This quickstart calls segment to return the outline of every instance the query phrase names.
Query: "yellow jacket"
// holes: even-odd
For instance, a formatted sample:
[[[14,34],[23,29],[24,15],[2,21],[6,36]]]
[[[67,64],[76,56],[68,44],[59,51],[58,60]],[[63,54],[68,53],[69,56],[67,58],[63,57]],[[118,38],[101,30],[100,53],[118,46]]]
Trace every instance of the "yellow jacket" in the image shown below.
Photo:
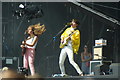
[[[73,33],[71,37],[72,43],[73,52],[77,54],[78,51],[80,46],[80,31],[78,30],[73,30],[75,31],[74,34]],[[63,32],[63,34],[61,36],[62,41],[63,40],[67,37],[68,37],[71,32],[71,29],[72,27],[68,28]]]

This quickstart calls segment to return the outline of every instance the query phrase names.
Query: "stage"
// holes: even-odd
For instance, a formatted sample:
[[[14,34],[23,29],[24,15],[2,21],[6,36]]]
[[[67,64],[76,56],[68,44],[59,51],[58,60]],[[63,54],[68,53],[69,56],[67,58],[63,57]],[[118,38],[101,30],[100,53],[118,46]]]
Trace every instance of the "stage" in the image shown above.
[[[119,59],[120,53],[120,23],[120,16],[117,15],[120,14],[120,12],[119,3],[117,2],[112,3],[108,2],[104,3],[99,2],[97,3],[92,2],[84,3],[79,3],[78,1],[76,5],[74,2],[33,2],[29,3],[29,0],[27,3],[26,1],[22,3],[21,2],[17,2],[11,1],[13,2],[1,2],[1,19],[0,36],[1,34],[0,45],[1,43],[0,50],[0,69],[4,68],[2,67],[7,67],[14,70],[18,70],[18,68],[23,66],[23,57],[21,54],[22,50],[20,46],[25,37],[27,37],[26,33],[26,29],[31,25],[33,25],[39,23],[45,24],[46,28],[46,32],[39,37],[39,41],[36,49],[35,58],[34,64],[36,73],[43,76],[45,80],[118,80],[119,76],[120,68],[120,57]],[[80,45],[79,49],[78,54],[74,54],[74,60],[78,65],[80,68],[82,67],[81,54],[83,51],[85,45],[88,45],[89,49],[88,49],[91,54],[92,52],[93,58],[93,59],[90,64],[90,73],[94,73],[95,71],[95,75],[89,76],[77,76],[77,72],[75,70],[71,65],[68,58],[66,59],[65,64],[66,74],[69,74],[74,76],[60,77],[52,77],[52,75],[56,73],[60,73],[59,64],[59,57],[61,49],[59,47],[61,38],[60,37],[62,33],[58,35],[58,33],[69,26],[65,27],[67,23],[70,23],[72,19],[77,19],[80,23],[78,30],[80,30]],[[107,62],[111,62],[109,63],[112,65],[107,65],[107,68],[103,66],[102,69],[108,71],[106,69],[112,70],[112,74],[108,75],[98,75],[99,73],[100,67],[102,64]],[[95,41],[98,40],[102,40],[106,42],[107,39],[107,43],[106,45],[98,46],[95,45]],[[98,60],[94,61],[96,54],[98,58]],[[21,9],[21,5],[25,7],[26,8]],[[28,11],[30,13],[28,13],[24,11]],[[104,58],[107,61],[103,61]],[[29,73],[30,75],[30,70]]]
[[[76,76],[62,77],[46,77],[45,80],[119,80],[119,76],[107,75],[98,75],[94,76]]]

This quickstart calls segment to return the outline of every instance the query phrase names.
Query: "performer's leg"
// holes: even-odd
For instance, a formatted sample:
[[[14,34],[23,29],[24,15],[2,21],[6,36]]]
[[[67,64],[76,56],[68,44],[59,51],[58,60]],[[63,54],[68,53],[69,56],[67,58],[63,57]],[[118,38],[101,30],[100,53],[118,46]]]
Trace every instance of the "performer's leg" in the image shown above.
[[[31,75],[34,75],[35,74],[34,61],[35,50],[33,49],[31,49],[29,55],[28,60],[29,58],[29,64]]]
[[[70,64],[72,64],[72,65],[76,70],[79,74],[82,74],[82,72],[79,67],[74,61],[73,54],[73,50],[69,48],[67,48],[67,53],[69,60]]]
[[[26,51],[26,52],[23,57],[23,67],[27,69],[28,69],[28,54],[29,52],[27,48]]]
[[[66,52],[64,47],[61,51],[59,58],[59,64],[60,70],[62,74],[65,74],[65,70],[64,63],[66,56]]]

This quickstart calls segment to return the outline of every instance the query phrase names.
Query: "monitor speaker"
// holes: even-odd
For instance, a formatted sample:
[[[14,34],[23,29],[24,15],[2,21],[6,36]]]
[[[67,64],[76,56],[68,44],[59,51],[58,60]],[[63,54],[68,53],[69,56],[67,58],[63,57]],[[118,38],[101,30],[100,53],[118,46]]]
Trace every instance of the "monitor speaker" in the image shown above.
[[[102,65],[102,61],[100,60],[101,61],[97,60],[99,61],[90,61],[90,74],[97,75],[100,73],[100,66]]]
[[[2,67],[7,67],[11,69],[17,69],[19,65],[19,58],[17,57],[4,57],[2,60]]]

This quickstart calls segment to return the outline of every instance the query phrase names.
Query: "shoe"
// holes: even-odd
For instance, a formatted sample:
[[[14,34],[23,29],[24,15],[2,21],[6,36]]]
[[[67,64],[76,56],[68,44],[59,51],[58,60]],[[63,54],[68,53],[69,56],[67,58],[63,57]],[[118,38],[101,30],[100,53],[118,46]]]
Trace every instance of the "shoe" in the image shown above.
[[[67,77],[69,75],[65,74],[56,74],[52,75],[52,77]]]
[[[82,73],[80,74],[79,75],[79,76],[83,76],[83,73]]]

